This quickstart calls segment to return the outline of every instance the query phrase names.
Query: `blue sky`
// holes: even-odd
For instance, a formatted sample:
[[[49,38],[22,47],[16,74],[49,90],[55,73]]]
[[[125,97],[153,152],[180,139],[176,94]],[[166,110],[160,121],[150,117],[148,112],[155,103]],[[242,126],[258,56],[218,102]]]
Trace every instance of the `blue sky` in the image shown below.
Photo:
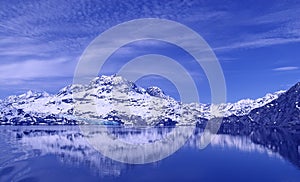
[[[190,1],[145,1],[141,0],[133,1],[91,1],[87,0],[77,1],[50,0],[36,1],[30,0],[26,1],[2,0],[0,6],[0,97],[3,98],[9,95],[22,93],[29,89],[54,93],[64,86],[72,83],[72,77],[80,56],[91,41],[104,31],[120,23],[139,18],[162,18],[177,21],[189,27],[199,33],[213,49],[218,58],[223,69],[227,87],[227,100],[233,102],[243,98],[258,98],[270,92],[288,88],[299,81],[300,69],[300,21],[299,17],[300,11],[300,1]],[[139,55],[154,53],[169,56],[183,64],[187,63],[192,58],[183,51],[176,47],[162,42],[156,43],[152,41],[147,43],[133,43],[122,48],[113,55],[108,62],[116,61],[120,64]],[[170,83],[157,77],[147,77],[138,82],[141,86],[157,85],[164,88],[168,94],[176,96],[176,92]],[[209,92],[207,80],[204,74],[200,71],[193,75],[200,92],[200,98],[205,102],[209,102]],[[103,72],[107,74],[113,73],[118,66],[107,64]],[[186,65],[187,69],[193,73],[193,66]]]

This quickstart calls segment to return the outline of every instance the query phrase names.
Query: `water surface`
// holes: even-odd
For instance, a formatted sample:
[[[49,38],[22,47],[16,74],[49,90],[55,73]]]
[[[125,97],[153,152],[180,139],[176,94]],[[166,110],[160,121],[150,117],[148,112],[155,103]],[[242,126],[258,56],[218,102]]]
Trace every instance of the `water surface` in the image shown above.
[[[90,144],[88,139],[108,131],[116,139],[129,144],[150,144],[162,140],[177,128],[133,128],[113,127],[103,130],[99,128],[98,132],[84,133],[76,126],[0,126],[0,181],[120,181],[202,181],[300,181],[300,134],[296,131],[275,128],[261,129],[229,130],[221,129],[206,149],[200,149],[200,143],[202,131],[200,128],[193,128],[192,136],[184,144],[181,148],[171,155],[156,162],[144,164],[129,164],[113,160],[103,155]],[[162,153],[173,147],[185,137],[186,128],[176,129],[183,134],[172,138],[172,147],[167,143],[161,148]],[[126,153],[128,151],[117,148],[110,151],[116,154],[127,157],[140,155],[141,151]],[[151,158],[161,155],[153,152]]]

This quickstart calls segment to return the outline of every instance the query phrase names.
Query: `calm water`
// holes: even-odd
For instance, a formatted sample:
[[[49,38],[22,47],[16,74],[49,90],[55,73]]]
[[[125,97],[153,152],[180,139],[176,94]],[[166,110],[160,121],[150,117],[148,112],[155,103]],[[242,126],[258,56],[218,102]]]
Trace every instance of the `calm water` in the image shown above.
[[[274,129],[249,129],[221,130],[219,134],[214,136],[211,144],[204,149],[200,149],[200,143],[202,130],[193,128],[117,128],[96,128],[94,132],[87,133],[74,126],[15,127],[0,126],[0,181],[123,181],[156,181],[253,181],[300,181],[300,133],[293,131]],[[132,145],[150,145],[167,138],[174,130],[178,133],[160,145],[155,145],[161,152],[141,155],[142,152],[134,148],[130,151],[122,148],[106,148],[110,145],[104,142],[99,147],[113,156],[121,156],[128,160],[144,160],[162,157],[165,152],[171,151],[176,148],[178,143],[183,142],[188,132],[192,130],[192,134],[182,147],[170,156],[159,161],[145,164],[127,164],[113,160],[103,155],[91,145],[91,138],[96,138],[106,132],[115,140]]]

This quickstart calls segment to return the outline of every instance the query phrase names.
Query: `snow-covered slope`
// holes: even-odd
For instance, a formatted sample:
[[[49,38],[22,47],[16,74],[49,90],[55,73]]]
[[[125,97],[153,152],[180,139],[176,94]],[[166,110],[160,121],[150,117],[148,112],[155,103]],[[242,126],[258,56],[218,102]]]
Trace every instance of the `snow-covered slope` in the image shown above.
[[[191,124],[195,124],[199,118],[211,119],[215,116],[210,111],[210,105],[197,103],[183,104],[164,94],[164,93],[159,87],[151,87],[146,89],[139,87],[133,83],[119,76],[114,75],[112,76],[105,76],[97,77],[86,85],[70,85],[60,90],[57,94],[53,95],[44,92],[40,93],[29,91],[27,93],[17,96],[12,96],[0,101],[0,110],[1,108],[0,120],[1,124],[80,124],[93,123],[114,124],[151,125],[157,125],[161,124],[165,125],[182,124],[180,125]],[[274,94],[268,94],[264,97],[256,100],[245,99],[235,103],[222,104],[215,106],[224,117],[232,115],[240,116],[248,114],[252,110],[260,107],[278,98],[285,91],[281,91]]]
[[[223,116],[229,116],[234,114],[234,115],[238,116],[242,116],[251,113],[249,112],[255,108],[258,108],[263,106],[268,103],[278,98],[281,94],[285,93],[285,91],[278,91],[273,94],[267,93],[264,97],[256,99],[257,100],[248,99],[244,99],[239,101],[235,103],[231,103],[221,104],[219,107],[219,109],[223,112]]]

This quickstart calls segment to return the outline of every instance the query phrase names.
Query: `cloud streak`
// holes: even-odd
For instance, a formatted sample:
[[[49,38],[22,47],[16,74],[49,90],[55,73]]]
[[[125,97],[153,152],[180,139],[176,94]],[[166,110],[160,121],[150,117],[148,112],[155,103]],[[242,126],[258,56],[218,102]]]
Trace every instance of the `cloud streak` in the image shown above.
[[[237,42],[230,45],[213,48],[216,51],[229,51],[233,49],[250,48],[255,48],[268,47],[268,46],[284,44],[295,43],[300,42],[300,37],[293,37],[289,38],[271,38],[255,39],[242,42]]]
[[[299,68],[300,67],[287,66],[289,67],[284,67],[274,68],[273,71],[287,71],[298,70]]]
[[[69,61],[63,58],[57,58],[59,59],[39,60],[27,60],[20,62],[14,63],[2,64],[0,67],[0,84],[3,85],[17,85],[27,80],[31,80],[45,78],[70,77],[72,76],[74,67]]]
[[[293,6],[278,8],[272,7],[275,9],[271,12],[254,12],[250,13],[246,16],[236,19],[232,22],[228,22],[228,25],[223,25],[223,29],[227,29],[233,31],[236,29],[241,30],[234,36],[232,36],[218,46],[214,48],[217,51],[230,51],[234,49],[240,49],[247,48],[254,49],[252,48],[270,47],[268,46],[287,44],[300,42],[300,22],[298,16],[300,13],[300,8],[297,4]],[[230,19],[230,15],[227,15],[227,19]],[[223,44],[226,43],[226,45]]]

